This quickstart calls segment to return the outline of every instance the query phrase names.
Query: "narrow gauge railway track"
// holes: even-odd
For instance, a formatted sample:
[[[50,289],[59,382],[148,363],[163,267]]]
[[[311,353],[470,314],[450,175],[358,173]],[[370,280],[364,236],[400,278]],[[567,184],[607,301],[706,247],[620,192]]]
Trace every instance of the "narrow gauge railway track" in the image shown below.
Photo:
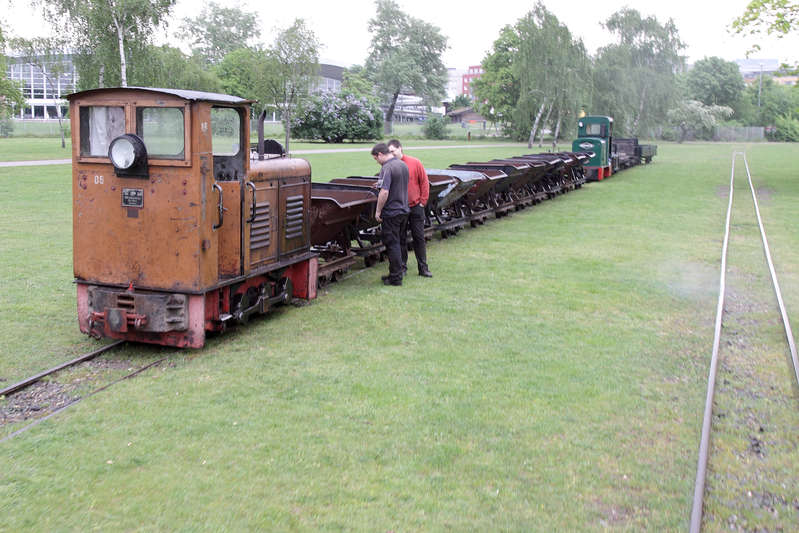
[[[91,360],[126,343],[123,339],[109,344],[91,352],[87,353],[20,381],[10,386],[0,390],[0,398],[6,398],[17,394],[47,377],[66,369]],[[86,398],[90,397],[109,388],[114,385],[135,376],[144,371],[165,361],[166,356],[135,370],[86,394],[74,398],[40,418],[36,419],[30,423],[0,439],[0,443],[10,439],[22,433]]]
[[[697,469],[690,523],[690,533],[699,533],[702,529],[708,460],[710,452],[710,442],[714,400],[719,360],[719,352],[726,295],[728,266],[727,261],[733,205],[735,180],[735,162],[738,155],[743,156],[744,163],[757,221],[763,250],[769,270],[771,282],[778,305],[788,347],[794,379],[799,386],[799,362],[792,330],[773,263],[747,159],[745,153],[734,153],[732,157],[729,190],[729,200],[725,225],[725,234],[722,249],[719,288],[719,294],[715,324],[715,331],[709,372]]]
[[[82,355],[76,358],[58,365],[33,376],[23,379],[23,380],[1,390],[0,391],[0,397],[6,397],[22,390],[36,383],[42,379],[58,372],[62,370],[93,359],[99,355],[116,347],[125,342],[120,340],[109,344],[91,352]]]

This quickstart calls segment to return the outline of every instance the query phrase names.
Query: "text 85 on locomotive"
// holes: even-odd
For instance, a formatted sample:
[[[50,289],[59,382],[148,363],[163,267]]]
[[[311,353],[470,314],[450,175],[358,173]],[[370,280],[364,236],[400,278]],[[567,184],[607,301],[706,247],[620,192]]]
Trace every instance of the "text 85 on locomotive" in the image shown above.
[[[69,95],[73,148],[73,250],[80,331],[91,335],[184,347],[202,347],[207,331],[221,331],[229,321],[242,321],[292,297],[315,298],[317,259],[310,249],[309,216],[311,181],[309,164],[305,160],[280,157],[251,162],[249,150],[249,101],[226,95],[169,89],[125,88],[90,90]]]

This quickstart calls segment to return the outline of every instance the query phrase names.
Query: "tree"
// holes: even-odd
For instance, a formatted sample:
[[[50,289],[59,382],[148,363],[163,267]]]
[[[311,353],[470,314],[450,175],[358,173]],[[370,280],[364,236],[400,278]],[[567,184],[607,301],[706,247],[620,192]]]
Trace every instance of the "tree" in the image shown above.
[[[779,117],[799,118],[799,92],[796,88],[778,85],[771,76],[764,76],[761,87],[755,83],[746,88],[745,98],[752,104],[753,117],[753,125],[766,126],[774,125]]]
[[[784,35],[788,33],[799,24],[799,4],[793,3],[786,0],[751,0],[747,6],[743,14],[731,24],[736,33],[759,34],[764,28],[767,34],[779,34]]]
[[[356,65],[344,71],[341,87],[341,94],[346,95],[352,95],[360,98],[364,98],[373,103],[379,103],[379,98],[376,93],[376,89],[373,83],[368,77],[364,68],[360,66]]]
[[[775,35],[781,37],[789,33],[799,25],[799,4],[785,0],[751,0],[747,6],[743,14],[732,22],[731,27],[735,33],[753,35],[758,35],[764,30],[769,35]],[[783,68],[799,71],[799,67],[795,66],[783,65]],[[756,42],[749,52],[760,50],[760,46]]]
[[[447,130],[447,123],[443,116],[437,115],[430,115],[424,123],[423,130],[424,136],[428,139],[441,140],[446,138]]]
[[[348,94],[323,93],[312,98],[309,104],[305,105],[293,120],[292,130],[297,138],[320,139],[330,143],[342,143],[345,139],[356,140],[367,140],[381,137],[382,121],[382,113],[378,106],[371,102],[366,98]]]
[[[265,50],[254,48],[239,48],[227,54],[216,67],[216,72],[221,82],[223,92],[243,98],[264,102],[268,100],[269,96],[264,89],[265,85],[265,68],[269,61],[269,56]],[[258,111],[264,107],[262,103]]]
[[[537,134],[542,134],[547,125],[552,131],[559,132],[561,122],[574,118],[590,92],[591,64],[582,42],[574,39],[566,26],[539,1],[533,9],[511,26],[504,27],[494,45],[494,50],[483,61],[483,75],[473,82],[478,111],[495,123],[502,122],[506,133],[519,140],[526,139],[531,147]]]
[[[319,41],[313,31],[307,28],[303,19],[295,19],[294,23],[288,28],[279,32],[272,46],[268,49],[263,88],[268,97],[281,112],[284,122],[286,151],[288,151],[291,132],[291,119],[293,108],[308,96],[311,88],[318,76],[319,65],[318,60]]]
[[[181,50],[167,45],[157,46],[149,45],[141,55],[134,58],[131,79],[134,85],[154,87],[165,87],[212,92],[223,92],[223,84],[215,72],[206,68],[199,58],[185,55]]]
[[[694,66],[687,74],[687,88],[690,97],[707,105],[717,105],[734,107],[742,95],[745,86],[737,64],[718,57],[706,57],[696,62]]]
[[[209,64],[218,64],[226,55],[239,48],[246,48],[250,42],[260,37],[258,26],[259,19],[256,13],[244,11],[236,7],[230,8],[223,7],[211,0],[203,9],[197,17],[185,17],[176,35],[182,39],[188,40],[194,54],[200,57]]]
[[[729,118],[733,112],[732,108],[726,106],[706,105],[699,101],[695,100],[686,100],[681,102],[675,107],[668,111],[667,117],[670,124],[680,129],[680,138],[678,142],[683,143],[690,133],[704,138],[708,138],[712,131],[718,120]]]
[[[66,47],[65,41],[59,37],[50,37],[48,38],[35,38],[31,39],[17,38],[11,39],[9,43],[11,49],[15,51],[19,62],[35,67],[42,73],[48,88],[48,93],[52,95],[58,93],[59,81],[67,71],[67,63],[64,57],[64,51]],[[61,137],[61,147],[65,149],[65,126],[61,112],[61,105],[56,105],[57,115]]]
[[[520,93],[519,80],[513,67],[520,45],[519,35],[512,26],[504,26],[493,45],[493,51],[486,56],[482,63],[483,74],[471,82],[475,97],[476,110],[495,125],[500,124],[508,135],[512,133],[511,120]]]
[[[369,55],[366,62],[366,69],[387,106],[385,118],[385,133],[391,133],[394,110],[399,96],[403,92],[412,92],[424,98],[429,104],[436,103],[444,93],[447,76],[446,68],[441,59],[441,55],[447,46],[446,39],[437,27],[424,21],[409,16],[400,10],[397,4],[392,0],[376,0],[376,16],[369,21],[368,29],[372,35]]]
[[[20,106],[24,105],[24,99],[18,85],[7,77],[7,72],[6,59],[3,53],[5,49],[5,39],[2,26],[0,26],[0,123],[6,122],[13,111],[14,106]],[[5,130],[6,126],[1,128]]]
[[[594,68],[594,97],[591,112],[614,116],[616,129],[621,133],[639,135],[641,131],[655,127],[665,120],[667,111],[672,108],[679,97],[677,74],[684,70],[684,58],[679,53],[685,46],[680,39],[673,19],[661,25],[655,17],[643,18],[637,10],[624,8],[612,15],[602,26],[617,36],[619,42],[600,48]]]
[[[451,106],[453,109],[471,107],[473,104],[472,98],[467,94],[459,94],[452,100]]]
[[[775,124],[776,128],[772,138],[777,141],[790,142],[799,142],[799,120],[794,118],[786,117],[782,116],[777,118]]]
[[[128,76],[128,59],[131,48],[141,50],[148,44],[155,29],[161,25],[177,0],[36,0],[43,6],[50,21],[57,27],[61,27],[61,35],[68,36],[71,45],[78,53],[77,64],[82,68],[97,75],[98,86],[104,86],[107,71],[112,70],[119,73],[119,85],[126,87]],[[115,54],[118,59],[118,72],[112,59]],[[80,78],[85,79],[83,71]]]

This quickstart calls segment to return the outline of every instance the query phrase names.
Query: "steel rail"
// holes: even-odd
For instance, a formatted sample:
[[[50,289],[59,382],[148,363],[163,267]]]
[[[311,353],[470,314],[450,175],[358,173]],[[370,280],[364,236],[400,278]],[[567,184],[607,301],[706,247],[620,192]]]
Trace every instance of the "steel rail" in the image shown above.
[[[755,191],[753,185],[750,172],[745,154],[743,154],[749,185],[753,199],[755,211],[757,218],[762,240],[765,255],[768,265],[784,328],[791,355],[792,362],[797,383],[799,386],[799,363],[797,360],[797,353],[794,338],[784,303],[777,276],[773,263],[757,200]]]
[[[709,374],[700,445],[690,526],[690,533],[699,533],[701,529],[702,516],[710,433],[712,417],[712,410],[715,387],[722,320],[726,289],[726,276],[727,254],[729,240],[731,213],[733,201],[736,153],[733,153],[729,192],[729,199],[725,225],[725,232],[722,249],[718,300],[715,324],[715,330]]]
[[[726,282],[726,261],[729,238],[731,210],[733,201],[735,166],[735,157],[742,154],[747,176],[748,183],[760,232],[764,253],[769,269],[783,324],[797,383],[799,386],[799,365],[794,338],[785,307],[767,239],[746,155],[742,152],[735,152],[732,157],[732,164],[729,199],[722,256],[719,297],[716,320],[716,325],[711,362],[708,379],[708,385],[699,454],[690,528],[690,533],[700,533],[703,510],[703,503],[709,447],[709,439],[712,416],[712,407],[717,369],[718,355]]]
[[[0,439],[0,444],[28,430],[44,421],[49,419],[62,411],[75,404],[98,393],[103,391],[120,382],[129,379],[150,368],[159,364],[167,359],[167,356],[146,365],[99,388],[89,393],[84,396],[75,398],[66,404],[49,413],[45,416],[40,418],[12,433]]]
[[[0,390],[0,397],[4,397],[19,391],[37,382],[45,377],[61,370],[92,359],[105,352],[125,342],[124,340],[120,340],[102,347],[96,350],[80,356],[72,360],[61,364],[18,382],[4,389]]]

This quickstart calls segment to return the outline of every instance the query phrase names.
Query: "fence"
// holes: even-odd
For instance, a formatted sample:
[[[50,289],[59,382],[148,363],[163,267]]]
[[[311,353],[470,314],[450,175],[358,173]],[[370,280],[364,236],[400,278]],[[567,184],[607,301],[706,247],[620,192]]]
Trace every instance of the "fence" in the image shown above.
[[[736,142],[747,141],[762,141],[766,140],[764,127],[743,127],[721,126],[714,127],[713,141],[731,141]]]

